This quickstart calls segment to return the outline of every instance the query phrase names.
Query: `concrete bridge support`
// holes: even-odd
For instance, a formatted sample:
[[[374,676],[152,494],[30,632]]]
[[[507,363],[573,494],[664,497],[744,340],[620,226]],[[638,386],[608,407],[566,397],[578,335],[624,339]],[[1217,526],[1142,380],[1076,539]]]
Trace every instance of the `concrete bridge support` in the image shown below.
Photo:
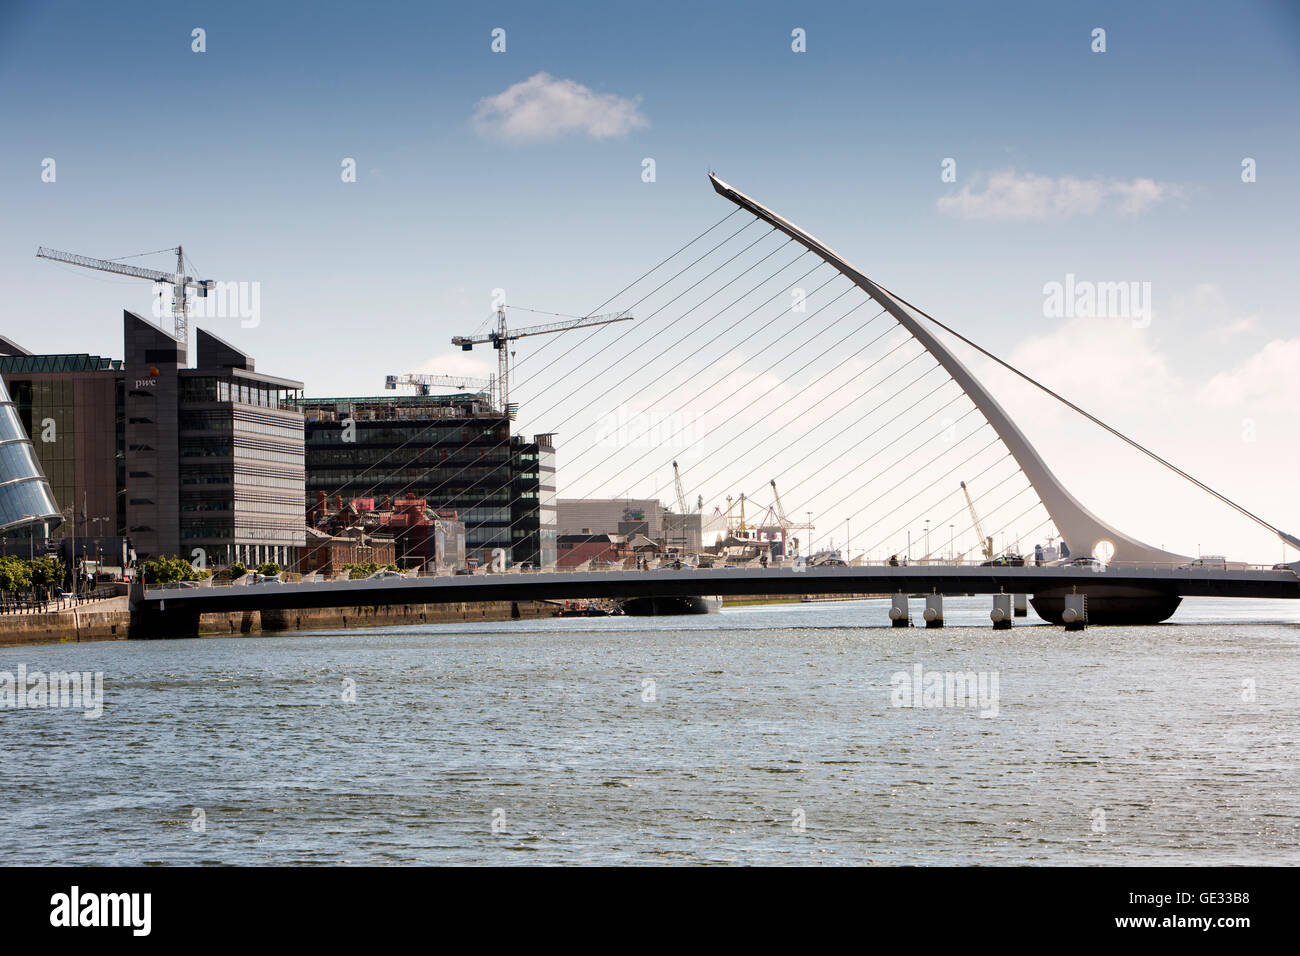
[[[1026,593],[1017,593],[1013,595],[1013,609],[1014,617],[1027,617],[1028,613],[1028,601]]]
[[[994,629],[1011,629],[1013,621],[1012,595],[1003,593],[993,595],[993,608],[990,614]]]
[[[901,592],[893,596],[889,615],[893,627],[911,627],[909,598]]]
[[[129,634],[133,639],[198,637],[200,614],[185,607],[183,603],[178,606],[169,608],[166,601],[161,601],[155,608],[143,603],[131,606],[130,613]]]
[[[1062,620],[1067,631],[1076,631],[1085,629],[1087,625],[1087,595],[1075,593],[1064,596],[1064,606],[1062,614]]]
[[[942,628],[944,624],[943,595],[936,594],[926,595],[926,604],[923,614],[926,628]]]

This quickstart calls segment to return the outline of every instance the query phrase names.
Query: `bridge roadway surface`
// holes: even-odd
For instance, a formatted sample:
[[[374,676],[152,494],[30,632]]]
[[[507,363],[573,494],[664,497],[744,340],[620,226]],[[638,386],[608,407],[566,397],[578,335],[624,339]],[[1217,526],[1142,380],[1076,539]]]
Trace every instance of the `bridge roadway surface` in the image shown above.
[[[1108,568],[1101,571],[1068,567],[965,567],[912,565],[808,568],[737,568],[507,573],[179,588],[147,588],[136,609],[194,614],[253,610],[489,601],[530,601],[599,598],[759,595],[938,593],[944,595],[1055,592],[1076,588],[1085,593],[1098,585],[1130,587],[1172,595],[1280,599],[1300,599],[1300,575],[1291,570],[1181,570],[1166,568]]]

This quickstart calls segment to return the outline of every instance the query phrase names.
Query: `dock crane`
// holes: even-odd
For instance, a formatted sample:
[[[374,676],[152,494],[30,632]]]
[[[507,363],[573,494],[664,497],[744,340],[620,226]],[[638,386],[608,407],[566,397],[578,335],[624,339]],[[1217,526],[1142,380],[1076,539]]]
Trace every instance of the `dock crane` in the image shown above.
[[[981,547],[985,560],[992,559],[994,550],[992,537],[985,537],[981,523],[966,485],[962,480],[960,487],[965,497],[975,530],[981,542]]]
[[[672,462],[674,478],[675,493],[680,514],[684,515],[696,513],[701,509],[703,501],[702,496],[699,497],[696,507],[690,510],[687,505],[683,485],[680,477],[677,460]]]
[[[392,391],[401,386],[411,386],[416,388],[418,394],[425,396],[430,395],[432,387],[449,387],[491,392],[495,390],[495,377],[483,378],[437,374],[427,374],[410,373],[402,375],[387,375],[384,388]]]
[[[745,507],[746,495],[742,492],[737,500],[730,495],[726,495],[727,507],[720,515],[726,520],[727,534],[732,535],[738,533],[743,536],[749,529],[745,519]],[[738,524],[732,513],[733,509],[739,506],[739,517]]]
[[[523,337],[561,332],[573,329],[609,324],[634,319],[625,312],[575,318],[565,321],[517,329],[508,329],[506,321],[506,306],[499,306],[496,312],[497,328],[487,333],[453,337],[451,343],[469,352],[475,344],[491,343],[499,352],[498,359],[499,367],[496,379],[499,402],[502,411],[508,411],[509,391],[509,364],[507,343]]]
[[[774,478],[770,483],[774,501],[773,510],[779,526],[788,537],[788,531],[806,530],[810,532],[815,529],[811,523],[801,525],[794,522],[787,517]],[[792,543],[797,546],[799,539],[792,539]]]
[[[99,259],[42,247],[38,248],[35,256],[91,269],[146,279],[159,284],[170,284],[173,288],[172,311],[176,338],[186,343],[188,331],[188,290],[193,287],[198,297],[207,297],[209,291],[216,283],[212,280],[199,280],[185,274],[185,263],[182,246],[164,249],[157,252],[176,252],[177,266],[175,273],[168,273],[127,264],[117,261]]]

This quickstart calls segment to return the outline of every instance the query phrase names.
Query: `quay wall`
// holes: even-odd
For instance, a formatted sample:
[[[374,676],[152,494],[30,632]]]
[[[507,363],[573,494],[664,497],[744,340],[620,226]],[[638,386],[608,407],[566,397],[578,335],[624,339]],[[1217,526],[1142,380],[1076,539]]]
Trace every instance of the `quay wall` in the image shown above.
[[[296,609],[207,614],[199,616],[198,636],[203,637],[325,629],[342,629],[358,627],[530,619],[553,616],[558,606],[545,602],[515,602],[503,601]],[[138,621],[133,623],[126,596],[59,611],[0,615],[0,646],[35,645],[167,636],[141,632]]]
[[[38,613],[8,613],[0,616],[0,646],[79,642],[126,639],[129,635],[129,611],[126,597],[122,596],[63,610]]]

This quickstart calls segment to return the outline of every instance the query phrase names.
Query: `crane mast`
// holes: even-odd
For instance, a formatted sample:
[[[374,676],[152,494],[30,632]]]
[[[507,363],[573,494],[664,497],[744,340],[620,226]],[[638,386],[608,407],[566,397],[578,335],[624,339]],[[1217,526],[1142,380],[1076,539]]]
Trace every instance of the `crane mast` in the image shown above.
[[[212,280],[199,280],[185,274],[183,247],[179,246],[159,252],[176,252],[177,266],[175,273],[168,273],[115,261],[99,259],[39,246],[36,256],[85,268],[151,280],[155,283],[172,285],[173,290],[172,311],[176,338],[187,343],[188,333],[188,290],[193,287],[199,297],[206,297],[209,291],[216,283]]]
[[[981,523],[966,485],[964,481],[959,484],[965,497],[975,530],[980,541],[985,559],[991,559],[993,555],[993,538],[985,537]]]
[[[680,477],[677,460],[672,462],[675,491],[679,512],[683,515],[690,513],[687,507],[683,484]]]
[[[800,525],[792,521],[787,515],[780,497],[774,478],[770,483],[774,500],[773,508],[779,525],[787,535],[789,531],[798,530],[806,530],[810,532],[815,529],[811,523]],[[792,539],[796,544],[799,539]]]

